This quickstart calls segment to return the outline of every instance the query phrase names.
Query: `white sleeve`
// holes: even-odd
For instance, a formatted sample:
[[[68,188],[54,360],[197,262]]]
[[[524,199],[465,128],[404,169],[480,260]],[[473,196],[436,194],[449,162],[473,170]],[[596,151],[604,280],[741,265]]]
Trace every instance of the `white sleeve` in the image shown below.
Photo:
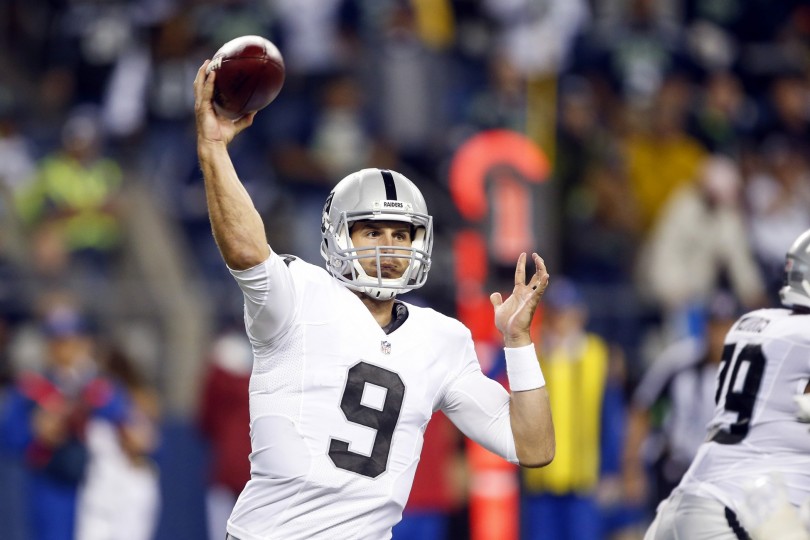
[[[462,373],[451,382],[444,397],[442,409],[447,416],[465,435],[485,448],[512,463],[518,464],[513,434],[511,429],[510,412],[510,395],[501,384],[485,376],[480,369],[476,358],[473,362],[468,362]],[[467,348],[472,350],[472,344]]]
[[[259,342],[270,342],[284,333],[291,325],[294,319],[296,310],[296,293],[294,280],[288,266],[280,256],[272,252],[269,258],[262,263],[246,270],[229,270],[236,280],[244,295],[245,325],[249,336]]]

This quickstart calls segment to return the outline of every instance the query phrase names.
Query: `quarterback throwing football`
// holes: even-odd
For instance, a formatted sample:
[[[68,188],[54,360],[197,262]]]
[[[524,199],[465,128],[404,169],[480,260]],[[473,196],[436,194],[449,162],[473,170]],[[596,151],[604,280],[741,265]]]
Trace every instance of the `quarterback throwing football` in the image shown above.
[[[254,112],[234,122],[218,116],[212,108],[214,72],[206,74],[207,61],[199,70],[194,84],[198,155],[204,178],[212,231],[224,260],[244,294],[246,328],[255,355],[250,387],[251,436],[251,478],[238,500],[227,525],[229,538],[241,540],[340,538],[389,539],[407,501],[422,446],[424,431],[434,411],[441,410],[470,438],[513,463],[536,468],[548,464],[554,456],[555,442],[547,391],[529,332],[530,323],[549,279],[543,260],[533,253],[535,272],[526,279],[526,253],[517,260],[513,293],[505,301],[498,292],[491,295],[496,325],[503,335],[510,391],[481,373],[469,330],[453,318],[397,300],[397,295],[423,286],[431,264],[432,220],[420,191],[409,179],[394,171],[366,168],[339,181],[325,203],[322,219],[324,269],[270,250],[261,218],[239,180],[226,145],[253,121]]]

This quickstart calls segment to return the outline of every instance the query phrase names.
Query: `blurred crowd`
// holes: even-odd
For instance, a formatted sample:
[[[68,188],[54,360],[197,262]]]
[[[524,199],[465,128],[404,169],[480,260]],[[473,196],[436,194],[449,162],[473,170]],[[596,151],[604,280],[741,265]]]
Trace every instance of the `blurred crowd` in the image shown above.
[[[161,425],[173,420],[200,428],[198,444],[217,456],[210,459],[209,528],[217,528],[248,466],[230,468],[217,441],[246,438],[246,364],[238,331],[243,303],[211,236],[194,138],[192,81],[200,64],[230,38],[255,33],[275,41],[285,58],[287,78],[281,94],[233,144],[231,156],[266,225],[273,248],[319,263],[321,207],[331,187],[347,173],[369,166],[398,170],[421,186],[436,224],[434,264],[426,287],[404,299],[457,315],[462,261],[452,260],[461,230],[511,231],[503,214],[474,220],[450,187],[455,155],[470,137],[493,130],[511,130],[536,142],[548,169],[529,186],[535,202],[530,232],[553,275],[540,350],[558,430],[558,456],[551,468],[518,479],[524,504],[523,538],[633,538],[691,458],[712,403],[687,398],[713,392],[716,333],[746,309],[776,305],[786,249],[810,222],[810,2],[797,0],[99,0],[3,1],[0,5],[0,365],[0,414],[4,420],[0,494],[19,537],[25,497],[11,495],[23,476],[13,465],[34,433],[65,451],[61,465],[48,468],[49,452],[23,459],[46,483],[83,467],[92,473],[66,493],[59,486],[47,496],[77,498],[87,524],[118,481],[140,486],[130,507],[142,509],[129,536],[85,532],[83,538],[162,538],[160,485],[184,480],[160,465]],[[467,474],[453,472],[441,499],[426,497],[425,508],[465,517]],[[491,269],[482,286],[502,287],[500,261],[515,230],[484,242]],[[454,472],[464,446],[449,428],[438,449]],[[245,420],[243,438],[228,431],[227,414],[212,401],[233,403]],[[466,518],[449,522],[445,537],[464,538]],[[570,523],[603,524],[596,532],[570,528]],[[557,519],[553,534],[532,535]],[[503,195],[488,184],[492,204]]]

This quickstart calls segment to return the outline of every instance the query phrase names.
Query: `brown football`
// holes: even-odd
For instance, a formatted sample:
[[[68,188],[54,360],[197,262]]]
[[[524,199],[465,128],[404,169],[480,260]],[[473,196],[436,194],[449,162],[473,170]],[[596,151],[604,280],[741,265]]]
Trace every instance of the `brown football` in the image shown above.
[[[216,52],[207,68],[208,71],[217,71],[214,86],[214,106],[217,113],[229,119],[234,120],[248,113],[260,110],[272,102],[280,93],[285,77],[285,68],[283,59],[278,49],[272,42],[260,36],[249,35],[239,37],[227,42]]]

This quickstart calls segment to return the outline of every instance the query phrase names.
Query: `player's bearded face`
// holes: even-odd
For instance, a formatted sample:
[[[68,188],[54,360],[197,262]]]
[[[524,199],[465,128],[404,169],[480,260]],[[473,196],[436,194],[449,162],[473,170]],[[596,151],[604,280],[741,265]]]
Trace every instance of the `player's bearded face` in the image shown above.
[[[409,265],[409,251],[395,249],[400,246],[408,248],[412,246],[411,224],[395,221],[359,221],[352,225],[351,232],[352,243],[358,250],[358,255],[372,255],[373,251],[360,249],[385,246],[380,259],[381,276],[377,275],[376,259],[372,257],[361,259],[360,263],[366,274],[372,277],[381,277],[385,279],[392,279],[401,277]]]

